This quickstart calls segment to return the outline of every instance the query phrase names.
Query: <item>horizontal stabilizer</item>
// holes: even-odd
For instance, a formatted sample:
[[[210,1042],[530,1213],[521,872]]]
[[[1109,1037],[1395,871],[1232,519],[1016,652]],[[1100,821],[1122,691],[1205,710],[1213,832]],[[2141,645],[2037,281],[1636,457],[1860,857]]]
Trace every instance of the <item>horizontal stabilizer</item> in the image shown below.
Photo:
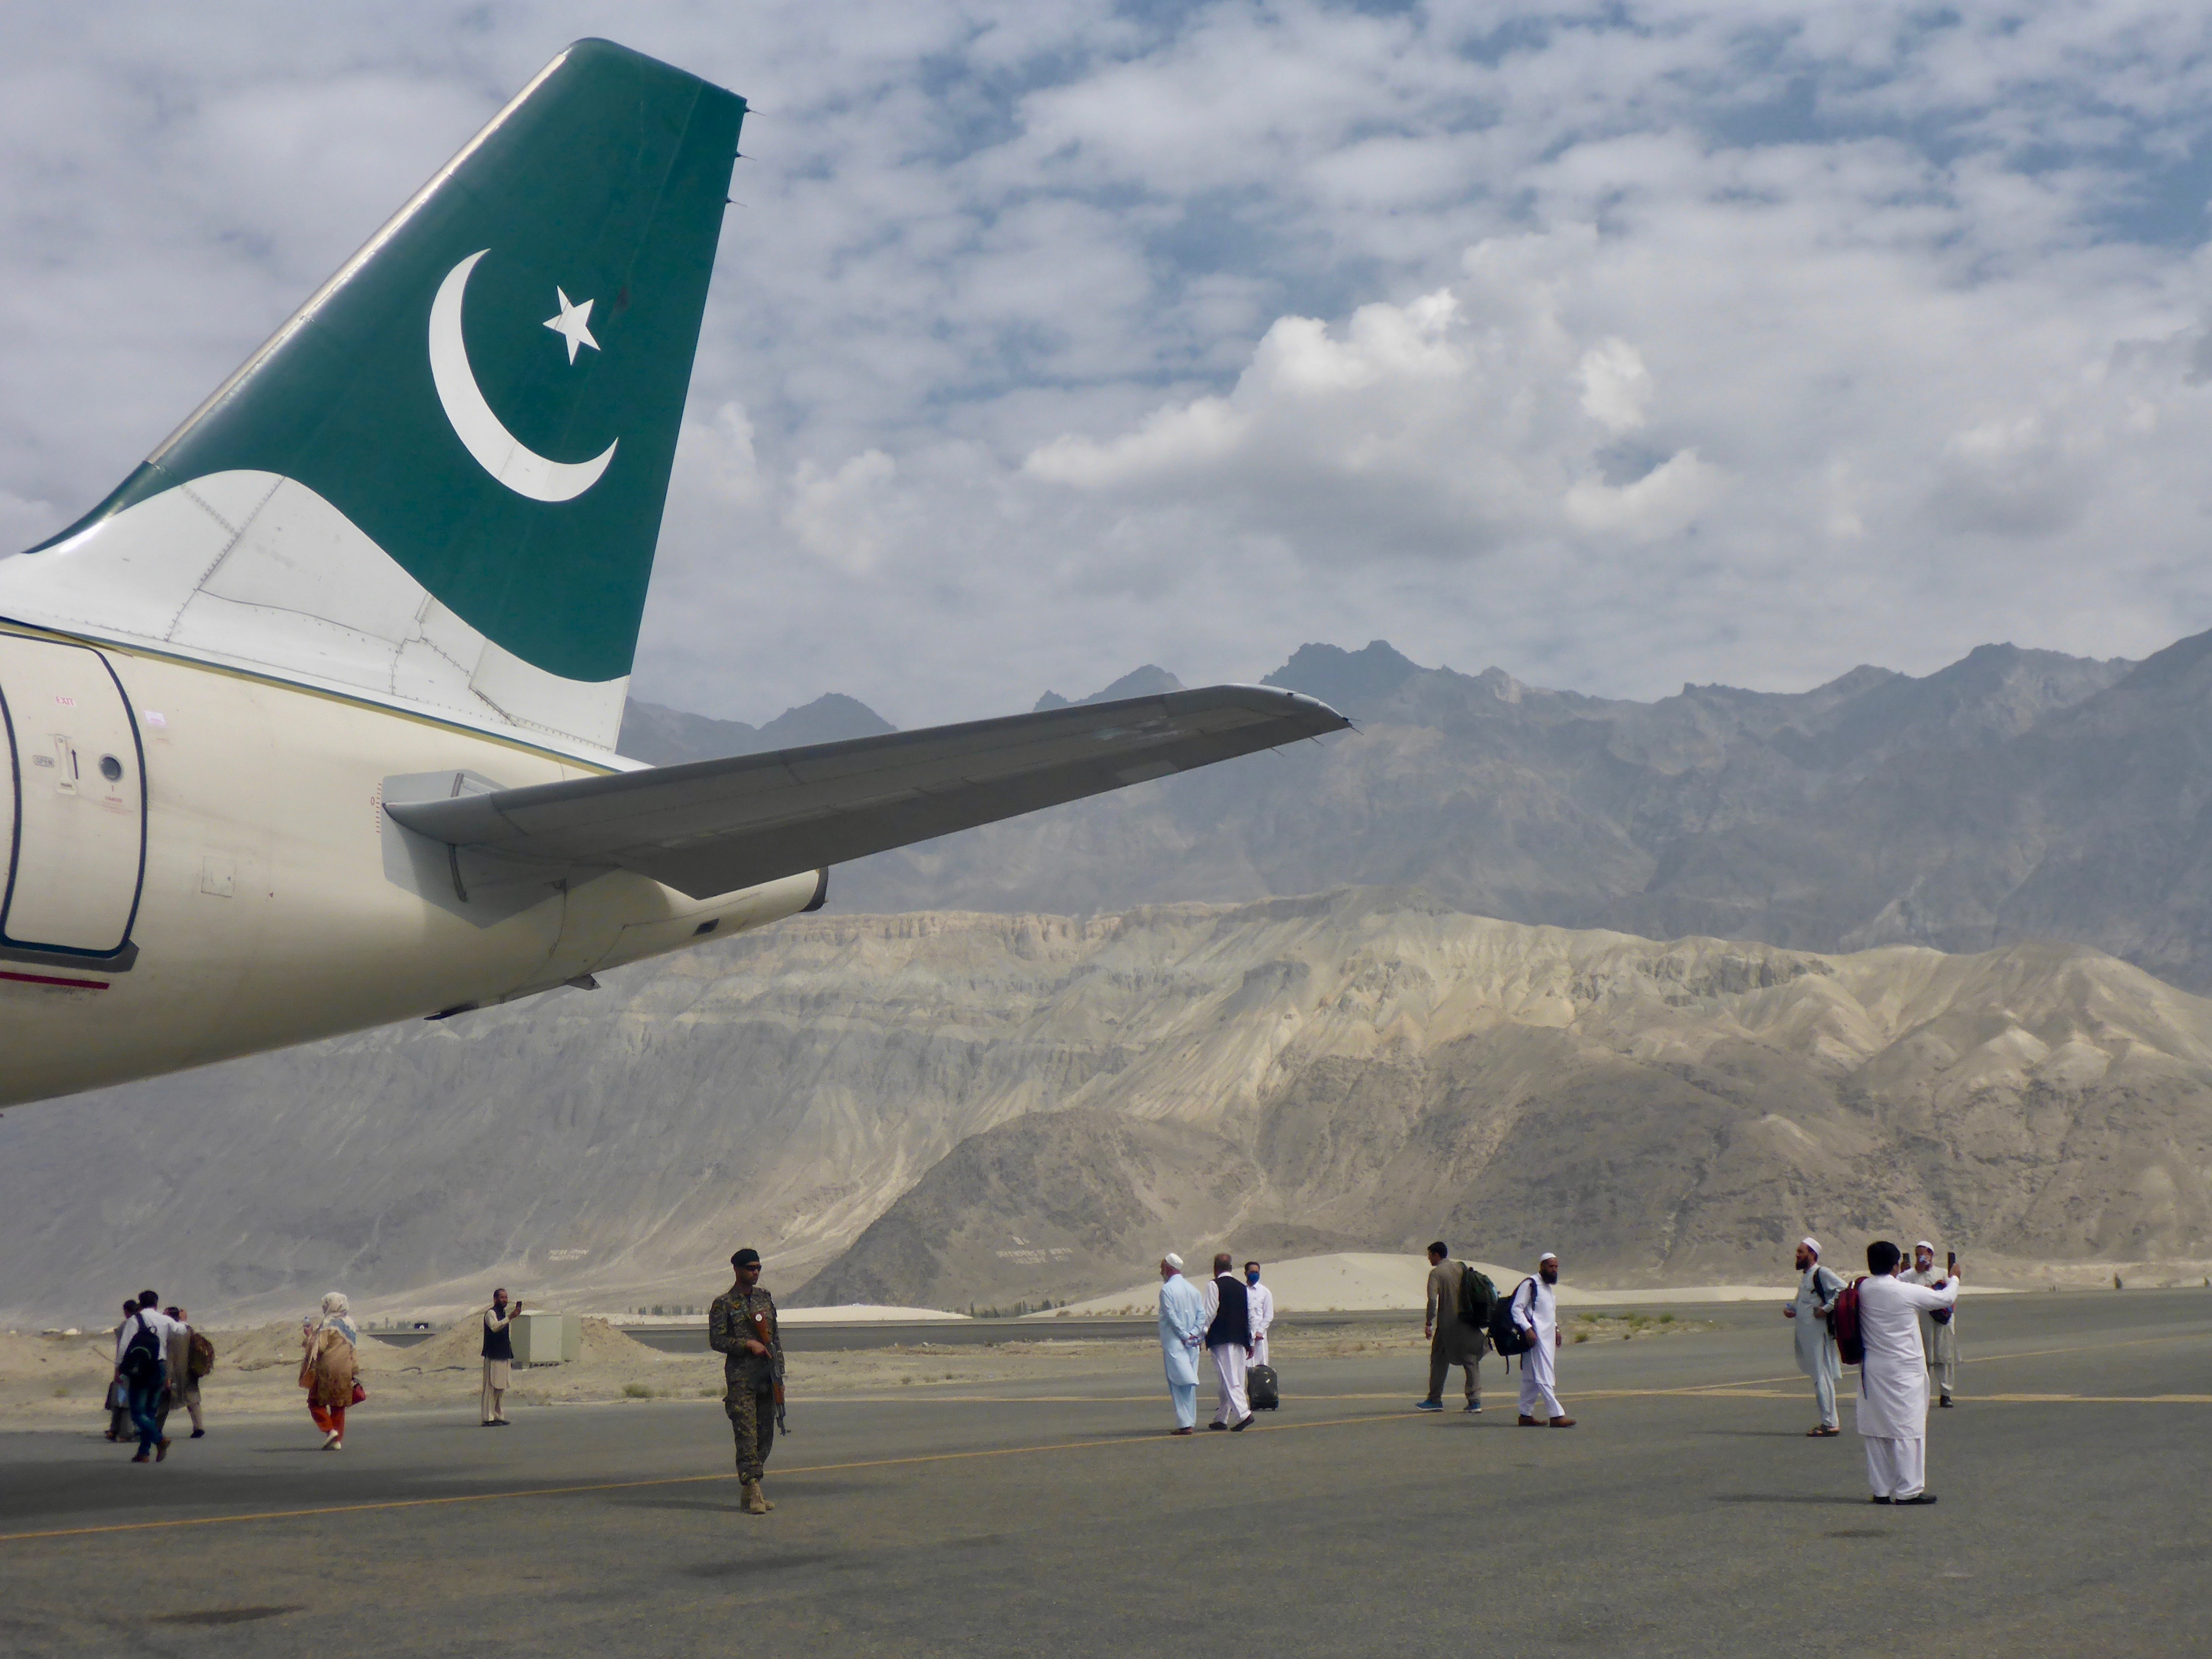
[[[409,830],[450,847],[565,870],[628,869],[702,899],[1343,728],[1350,723],[1327,705],[1294,692],[1229,685],[447,799],[386,805],[386,813]]]

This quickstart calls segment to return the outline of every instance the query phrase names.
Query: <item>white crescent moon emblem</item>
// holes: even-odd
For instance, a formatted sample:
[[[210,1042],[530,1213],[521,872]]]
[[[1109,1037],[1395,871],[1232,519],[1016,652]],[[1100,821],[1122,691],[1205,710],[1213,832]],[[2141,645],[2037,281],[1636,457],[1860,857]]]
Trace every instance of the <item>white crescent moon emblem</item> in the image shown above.
[[[597,482],[614,456],[619,439],[593,459],[580,463],[561,463],[532,451],[507,429],[480,391],[468,358],[462,330],[463,299],[474,265],[490,250],[485,248],[460,261],[447,274],[434,300],[428,326],[428,356],[437,393],[453,428],[474,459],[503,486],[530,499],[548,502],[567,501],[582,494]]]

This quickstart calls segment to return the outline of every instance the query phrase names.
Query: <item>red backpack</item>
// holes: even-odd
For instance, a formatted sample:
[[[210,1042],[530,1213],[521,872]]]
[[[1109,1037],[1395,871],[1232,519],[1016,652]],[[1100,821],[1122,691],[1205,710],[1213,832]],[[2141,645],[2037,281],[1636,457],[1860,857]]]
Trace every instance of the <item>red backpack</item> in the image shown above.
[[[1859,1285],[1866,1281],[1863,1274],[1838,1292],[1829,1318],[1830,1329],[1837,1343],[1842,1364],[1862,1365],[1864,1353],[1859,1316]]]

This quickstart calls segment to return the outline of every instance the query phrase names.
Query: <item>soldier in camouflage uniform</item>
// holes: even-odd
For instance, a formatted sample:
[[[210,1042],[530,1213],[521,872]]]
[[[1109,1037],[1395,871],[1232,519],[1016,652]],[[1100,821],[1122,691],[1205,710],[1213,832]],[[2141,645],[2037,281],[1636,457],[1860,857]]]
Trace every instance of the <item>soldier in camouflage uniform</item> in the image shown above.
[[[742,1506],[750,1514],[765,1514],[774,1507],[761,1490],[765,1462],[772,1449],[776,1416],[775,1395],[785,1376],[779,1323],[770,1293],[758,1286],[762,1261],[757,1251],[745,1248],[731,1258],[736,1278],[732,1288],[713,1304],[709,1316],[709,1346],[725,1355],[725,1410],[732,1425],[737,1468],[741,1480]],[[764,1316],[769,1339],[764,1345],[757,1334],[755,1316]]]

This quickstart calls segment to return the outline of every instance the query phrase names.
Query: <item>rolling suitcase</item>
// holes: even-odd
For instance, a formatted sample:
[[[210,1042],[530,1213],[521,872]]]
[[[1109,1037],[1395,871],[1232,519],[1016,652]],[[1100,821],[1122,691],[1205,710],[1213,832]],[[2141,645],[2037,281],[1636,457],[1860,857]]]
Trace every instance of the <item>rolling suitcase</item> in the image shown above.
[[[1278,1376],[1273,1367],[1264,1364],[1253,1364],[1249,1368],[1247,1376],[1248,1403],[1253,1411],[1279,1409],[1280,1401]]]

